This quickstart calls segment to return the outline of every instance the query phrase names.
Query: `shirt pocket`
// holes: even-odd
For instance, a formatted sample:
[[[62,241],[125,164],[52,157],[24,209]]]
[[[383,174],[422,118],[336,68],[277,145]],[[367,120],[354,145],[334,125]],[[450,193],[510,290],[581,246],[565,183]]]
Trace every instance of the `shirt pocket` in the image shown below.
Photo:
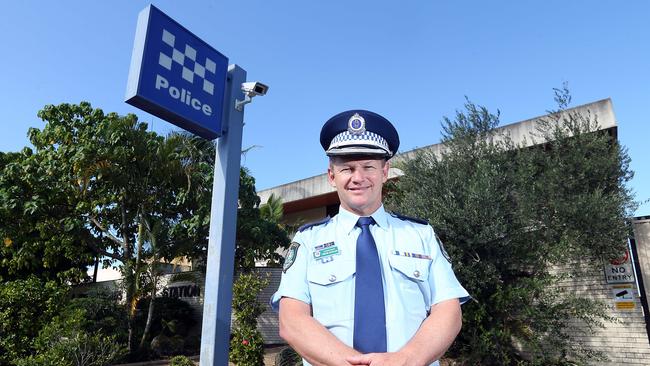
[[[412,317],[414,319],[423,319],[426,315],[431,295],[431,291],[429,283],[429,276],[431,259],[409,257],[391,254],[389,257],[389,262],[391,269],[391,275],[394,282],[393,291],[397,292],[392,296],[401,304],[400,307],[406,316]]]
[[[354,299],[354,284],[355,262],[338,260],[325,264],[316,263],[312,265],[313,267],[308,270],[307,277],[309,284],[313,316],[322,324],[327,327],[342,326],[341,322],[353,319]]]
[[[389,262],[392,270],[399,272],[409,280],[418,283],[428,280],[430,264],[431,264],[431,259],[418,258],[414,257],[407,257],[393,254],[389,256]]]

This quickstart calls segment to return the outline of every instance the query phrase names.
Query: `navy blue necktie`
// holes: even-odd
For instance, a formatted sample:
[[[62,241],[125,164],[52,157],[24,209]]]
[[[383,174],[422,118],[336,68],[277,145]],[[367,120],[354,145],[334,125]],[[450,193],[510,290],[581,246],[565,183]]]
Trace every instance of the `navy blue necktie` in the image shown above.
[[[353,345],[356,350],[363,353],[382,352],[387,352],[386,337],[386,320],[381,267],[375,242],[370,231],[370,226],[376,222],[370,217],[360,217],[356,225],[361,228],[361,233],[357,239],[356,256],[356,272],[355,295],[354,322]]]

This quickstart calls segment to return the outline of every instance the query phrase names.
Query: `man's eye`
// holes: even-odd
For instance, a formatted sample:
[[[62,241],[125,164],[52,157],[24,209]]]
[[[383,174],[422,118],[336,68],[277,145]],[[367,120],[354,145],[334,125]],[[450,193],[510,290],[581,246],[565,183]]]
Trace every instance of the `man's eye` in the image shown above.
[[[343,168],[339,171],[343,172],[347,172],[346,173],[350,171],[350,168]]]

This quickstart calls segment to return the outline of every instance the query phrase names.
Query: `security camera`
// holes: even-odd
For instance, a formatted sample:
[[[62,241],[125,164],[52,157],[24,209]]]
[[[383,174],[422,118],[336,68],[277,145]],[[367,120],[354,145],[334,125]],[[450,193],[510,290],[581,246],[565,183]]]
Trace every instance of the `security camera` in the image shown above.
[[[256,82],[248,82],[242,83],[242,85],[241,89],[246,95],[251,97],[258,96],[262,96],[266,94],[268,90],[268,86],[260,82],[254,81]]]
[[[251,102],[253,97],[258,96],[264,96],[267,92],[269,87],[261,82],[245,82],[241,84],[241,89],[245,96],[245,100],[235,100],[235,107],[237,111],[243,111],[243,106]]]

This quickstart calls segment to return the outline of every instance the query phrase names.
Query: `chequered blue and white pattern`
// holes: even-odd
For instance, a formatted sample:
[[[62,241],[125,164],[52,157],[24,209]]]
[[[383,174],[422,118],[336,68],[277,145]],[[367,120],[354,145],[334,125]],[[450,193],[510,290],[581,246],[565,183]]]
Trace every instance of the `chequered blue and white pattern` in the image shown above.
[[[175,36],[163,28],[162,37],[163,42],[170,46],[172,52],[171,56],[160,51],[159,64],[166,69],[171,71],[173,61],[182,66],[182,78],[191,83],[195,82],[193,77],[198,76],[203,83],[203,90],[212,96],[214,92],[214,84],[206,79],[206,71],[215,74],[216,70],[216,63],[210,59],[206,57],[205,65],[201,65],[197,60],[197,51],[189,45],[185,45],[185,49],[183,53],[175,47]]]
[[[384,138],[377,134],[366,130],[363,134],[354,134],[348,131],[344,131],[333,138],[330,144],[329,149],[353,145],[360,145],[375,146],[390,152],[387,141]]]

